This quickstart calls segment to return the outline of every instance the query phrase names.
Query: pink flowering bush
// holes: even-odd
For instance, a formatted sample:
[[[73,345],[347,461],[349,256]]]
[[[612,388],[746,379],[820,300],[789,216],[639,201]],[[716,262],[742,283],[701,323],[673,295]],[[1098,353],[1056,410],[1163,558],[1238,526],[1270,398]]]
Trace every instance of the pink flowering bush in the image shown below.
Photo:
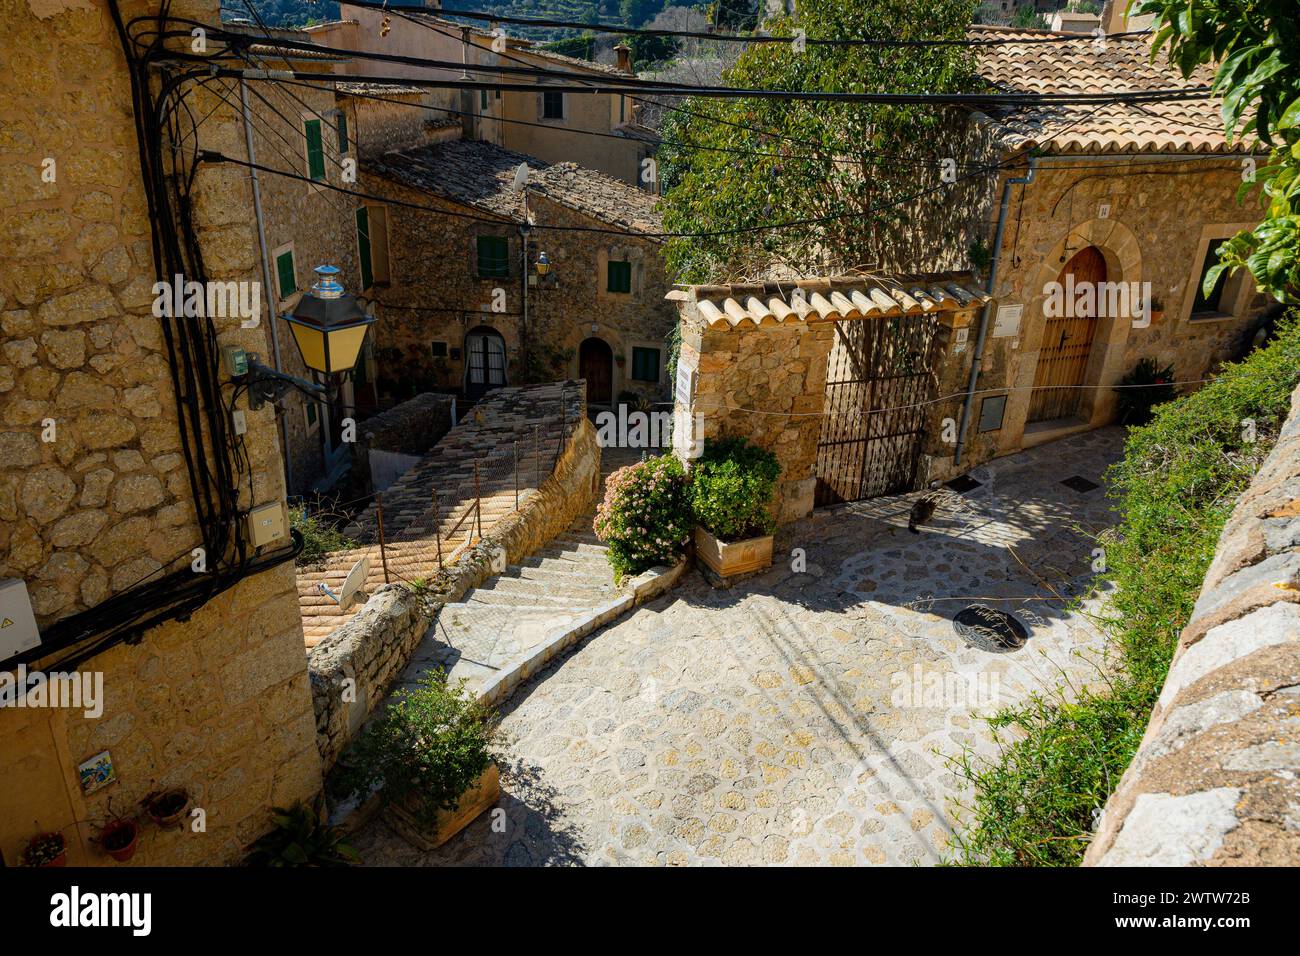
[[[608,557],[617,577],[638,573],[656,565],[671,563],[682,554],[693,525],[687,492],[687,480],[681,462],[672,455],[663,455],[620,469],[606,479],[604,500],[598,508],[594,524],[595,534],[608,545]]]

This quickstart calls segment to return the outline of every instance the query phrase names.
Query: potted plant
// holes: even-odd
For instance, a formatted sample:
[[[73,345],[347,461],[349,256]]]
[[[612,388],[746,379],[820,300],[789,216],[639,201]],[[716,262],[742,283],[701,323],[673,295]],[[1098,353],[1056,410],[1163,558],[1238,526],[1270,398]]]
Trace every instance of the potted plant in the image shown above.
[[[138,837],[138,827],[134,820],[118,817],[110,820],[101,830],[98,837],[98,842],[108,855],[118,862],[126,862],[132,858],[136,849]]]
[[[319,813],[303,802],[299,801],[289,808],[272,807],[274,829],[253,843],[246,859],[247,865],[258,867],[341,867],[361,862],[359,855],[344,839],[343,827],[329,825],[321,821]]]
[[[690,535],[691,519],[685,472],[680,461],[672,454],[647,459],[613,472],[606,481],[604,498],[597,510],[593,530],[608,547],[607,556],[617,580],[658,565],[673,564],[683,552]]]
[[[180,787],[150,793],[141,801],[145,811],[155,824],[164,829],[171,829],[179,827],[182,819],[189,807],[189,795],[185,788]]]
[[[614,357],[615,362],[621,370],[626,364],[626,356],[621,352],[617,352]]]
[[[368,795],[377,789],[390,826],[412,845],[427,850],[438,848],[496,802],[500,794],[498,769],[493,757],[499,734],[496,716],[459,683],[450,686],[441,670],[426,675],[414,689],[399,691],[380,716],[370,723],[353,747],[346,763],[340,766],[338,790],[347,795]]]
[[[741,438],[724,438],[709,445],[691,472],[690,501],[697,525],[695,532],[696,556],[707,570],[724,580],[770,567],[772,562],[773,534],[776,523],[771,508],[780,471],[779,464],[774,454]]]
[[[36,835],[29,840],[21,855],[22,865],[29,867],[62,867],[66,865],[67,848],[65,839],[60,832],[47,832]]]

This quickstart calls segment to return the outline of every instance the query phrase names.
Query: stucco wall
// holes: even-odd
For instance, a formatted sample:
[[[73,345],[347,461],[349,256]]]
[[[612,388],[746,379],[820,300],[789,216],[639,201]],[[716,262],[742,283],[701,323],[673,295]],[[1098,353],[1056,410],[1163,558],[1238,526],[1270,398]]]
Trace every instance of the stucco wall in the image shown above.
[[[1289,418],[1276,445],[1229,518],[1140,747],[1105,808],[1096,835],[1084,858],[1087,865],[1295,865],[1300,862],[1300,675],[1300,391],[1296,389]]]
[[[154,276],[126,65],[106,4],[17,4],[0,9],[0,98],[5,104],[0,146],[9,173],[0,231],[0,576],[26,580],[42,628],[156,573],[185,566],[201,539],[179,440],[175,399],[159,320],[151,314]],[[206,814],[206,832],[145,832],[134,864],[230,863],[269,823],[268,806],[314,795],[320,782],[292,568],[287,565],[247,578],[184,621],[168,623],[89,659],[80,670],[103,675],[103,716],[86,719],[81,709],[0,709],[0,853],[13,864],[27,839],[43,829],[64,832],[73,865],[109,862],[89,841],[110,813],[131,814],[141,796],[158,787],[183,784]],[[195,217],[210,279],[259,280],[246,175],[207,166],[198,173]],[[240,483],[241,507],[283,498],[281,460],[271,413],[249,413],[247,443],[253,481]],[[78,779],[77,764],[107,748],[118,781],[86,797]],[[227,150],[240,141],[232,115],[219,111],[202,127],[207,141]],[[217,321],[219,343],[259,348],[263,329],[241,329],[235,318]],[[172,13],[216,22],[217,3],[174,5]],[[46,158],[55,160],[55,182],[40,178]],[[141,4],[123,3],[124,19],[146,11]],[[55,423],[54,441],[41,440],[47,419]]]

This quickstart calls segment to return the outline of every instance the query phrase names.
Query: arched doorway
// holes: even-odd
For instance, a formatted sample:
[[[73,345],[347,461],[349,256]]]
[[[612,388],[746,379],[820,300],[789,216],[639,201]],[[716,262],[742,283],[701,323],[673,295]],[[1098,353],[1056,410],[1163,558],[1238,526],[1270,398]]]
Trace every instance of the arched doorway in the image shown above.
[[[1046,318],[1027,419],[1029,423],[1077,417],[1084,398],[1087,371],[1096,329],[1101,285],[1107,278],[1106,260],[1100,250],[1094,246],[1088,246],[1078,252],[1068,261],[1056,280],[1062,289],[1062,314]],[[1091,284],[1094,292],[1082,301],[1073,292],[1086,284]]]
[[[613,355],[611,347],[604,340],[593,337],[585,340],[581,343],[579,351],[579,377],[585,379],[587,384],[587,400],[588,404],[609,405],[612,401]]]
[[[465,338],[465,374],[464,391],[467,398],[476,399],[488,391],[506,384],[506,352],[504,340],[499,331],[485,326],[480,326],[470,331]]]

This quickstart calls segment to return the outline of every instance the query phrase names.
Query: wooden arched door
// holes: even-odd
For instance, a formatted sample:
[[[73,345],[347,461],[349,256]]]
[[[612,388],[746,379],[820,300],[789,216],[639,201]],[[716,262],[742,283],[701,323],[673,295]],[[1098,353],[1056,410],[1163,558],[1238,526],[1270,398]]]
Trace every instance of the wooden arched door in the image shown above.
[[[1063,315],[1047,318],[1039,353],[1027,421],[1036,422],[1067,418],[1077,415],[1084,397],[1087,371],[1096,325],[1101,282],[1106,281],[1107,271],[1104,257],[1096,247],[1089,246],[1076,253],[1066,264],[1057,279],[1063,290]],[[1080,308],[1076,292],[1084,283],[1093,284],[1093,294],[1089,297],[1091,304]]]
[[[581,343],[579,351],[579,376],[587,381],[587,400],[588,404],[609,405],[612,399],[613,355],[611,347],[604,340],[593,337],[585,340]]]

